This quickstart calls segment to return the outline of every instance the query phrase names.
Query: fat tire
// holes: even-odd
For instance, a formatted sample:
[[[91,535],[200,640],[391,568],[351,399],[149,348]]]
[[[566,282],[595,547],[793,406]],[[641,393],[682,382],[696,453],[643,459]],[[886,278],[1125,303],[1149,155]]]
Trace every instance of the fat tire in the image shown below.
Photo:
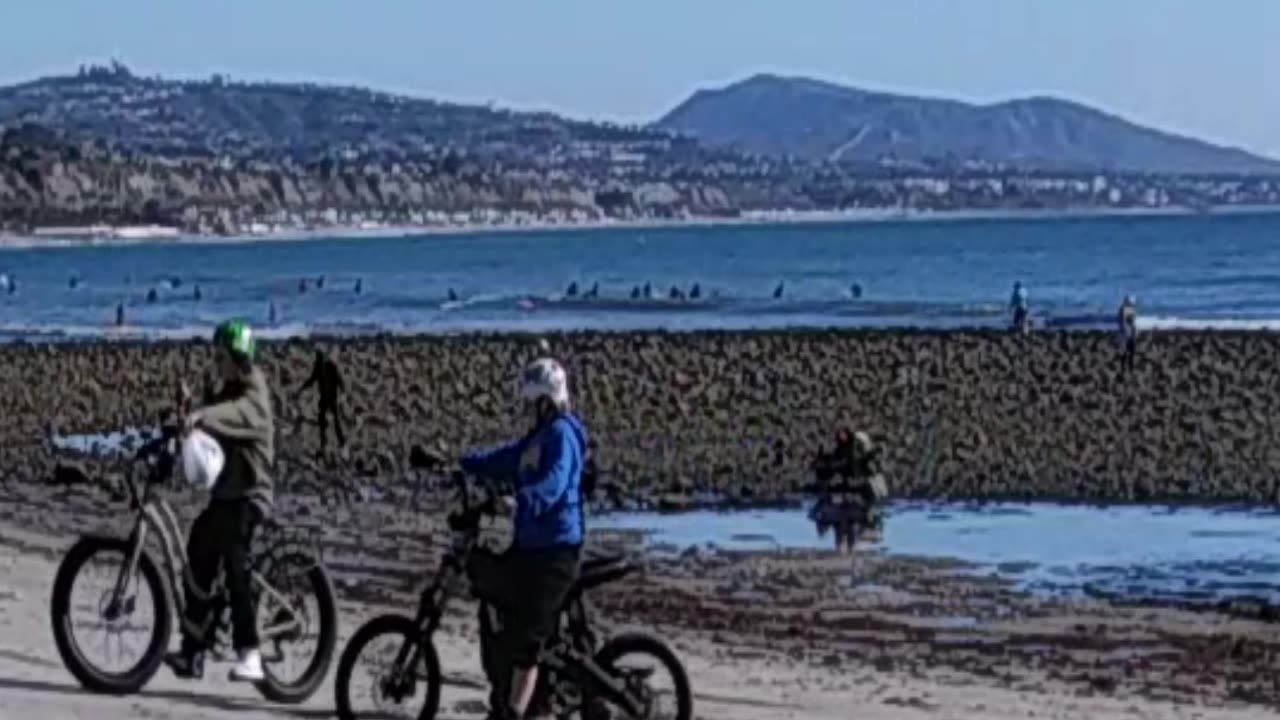
[[[267,700],[281,704],[301,704],[313,695],[326,677],[335,651],[338,632],[338,622],[334,591],[331,580],[323,567],[312,559],[303,555],[292,555],[285,559],[284,565],[291,561],[297,561],[308,567],[307,578],[311,592],[316,596],[319,615],[319,639],[316,652],[307,669],[296,682],[284,683],[272,677],[269,665],[265,668],[267,679],[255,683],[256,690]]]
[[[123,673],[104,672],[85,659],[72,633],[70,616],[72,591],[75,580],[85,563],[98,553],[119,553],[126,563],[132,551],[132,543],[126,539],[81,538],[68,551],[56,571],[51,600],[51,620],[55,644],[64,665],[81,686],[92,692],[116,695],[135,694],[150,681],[161,665],[171,636],[173,621],[170,589],[149,554],[144,551],[139,557],[138,574],[152,594],[155,626],[145,652],[134,667]]]
[[[658,660],[665,668],[673,681],[677,698],[677,720],[693,720],[693,699],[687,672],[682,663],[671,648],[659,638],[641,633],[628,633],[616,636],[608,640],[594,656],[595,662],[603,668],[610,668],[621,656],[637,654],[647,654]]]
[[[421,637],[419,627],[409,618],[399,615],[383,615],[372,619],[359,628],[347,643],[339,659],[335,680],[335,705],[339,720],[361,720],[351,708],[350,685],[356,662],[364,648],[373,639],[382,635],[398,635],[406,643],[414,643],[422,646],[421,656],[426,672],[426,700],[417,720],[434,720],[437,714],[441,697],[442,679],[439,657],[433,643],[427,638]]]

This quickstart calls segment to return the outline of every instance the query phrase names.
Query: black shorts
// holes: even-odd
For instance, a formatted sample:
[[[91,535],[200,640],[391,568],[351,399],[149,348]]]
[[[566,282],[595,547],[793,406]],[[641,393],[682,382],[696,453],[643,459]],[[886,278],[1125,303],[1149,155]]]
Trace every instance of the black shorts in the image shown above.
[[[502,644],[517,667],[533,667],[543,646],[555,629],[563,603],[579,575],[581,547],[570,546],[531,550],[512,549],[500,555],[478,552],[472,555],[470,572],[476,596],[498,608],[503,617]]]

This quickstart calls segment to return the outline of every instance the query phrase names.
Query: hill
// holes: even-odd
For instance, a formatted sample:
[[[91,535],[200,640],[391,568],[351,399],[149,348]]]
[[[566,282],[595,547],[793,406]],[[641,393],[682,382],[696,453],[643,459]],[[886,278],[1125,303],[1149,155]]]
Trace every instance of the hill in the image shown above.
[[[51,226],[158,224],[211,233],[379,224],[448,226],[544,224],[739,216],[745,213],[880,209],[898,211],[1193,207],[1280,204],[1280,184],[1263,175],[1244,179],[1111,173],[1099,178],[1095,168],[1014,172],[1000,165],[944,162],[848,163],[885,155],[875,148],[880,130],[861,130],[834,150],[818,136],[839,137],[832,124],[821,133],[803,131],[802,157],[781,157],[730,147],[656,127],[625,126],[396,95],[362,88],[297,83],[237,82],[219,77],[196,81],[138,77],[119,64],[0,88],[0,232],[26,232]],[[770,128],[770,117],[787,121],[762,144],[774,152],[791,152],[789,124],[808,112],[839,118],[845,115],[818,112],[822,103],[796,101],[787,113],[752,110],[762,119],[745,122],[734,113],[718,119],[721,125]],[[1161,142],[1204,154],[1200,169],[1231,167],[1213,158],[1236,157],[1236,168],[1257,168],[1266,161],[1166,136]],[[908,158],[933,156],[938,142],[932,132],[919,131],[917,140],[892,130],[888,147]],[[1126,145],[1118,138],[1102,159],[1128,157],[1152,133],[1133,128],[1142,137]],[[951,102],[949,112],[962,120],[972,108]],[[746,94],[772,104],[772,91]],[[691,117],[709,107],[691,100]],[[1018,154],[1001,145],[1000,158]],[[753,81],[777,89],[777,81]]]
[[[1244,174],[1280,174],[1280,161],[1148,128],[1086,106],[1052,98],[1039,97],[985,105],[867,91],[809,79],[761,74],[719,89],[699,90],[653,125],[658,129],[687,134],[706,141],[771,155],[792,155],[811,160],[875,163],[891,158],[900,162],[970,161],[1049,170],[1104,170],[1151,173]]]

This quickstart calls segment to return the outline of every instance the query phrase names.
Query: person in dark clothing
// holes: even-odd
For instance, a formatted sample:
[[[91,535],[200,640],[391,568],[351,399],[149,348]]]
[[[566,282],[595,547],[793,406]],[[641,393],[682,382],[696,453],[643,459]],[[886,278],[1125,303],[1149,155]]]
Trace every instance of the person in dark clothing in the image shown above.
[[[1025,334],[1029,331],[1029,302],[1026,288],[1021,281],[1016,281],[1014,286],[1009,305],[1009,309],[1012,314],[1012,328],[1017,332]]]
[[[343,427],[343,418],[340,405],[340,395],[345,386],[341,373],[335,361],[321,350],[316,350],[312,373],[296,393],[300,395],[313,385],[317,385],[318,389],[317,424],[319,428],[321,451],[327,450],[329,419],[332,415],[336,438],[340,447],[345,446],[345,435]]]
[[[468,570],[477,593],[494,603],[503,612],[503,627],[495,643],[488,672],[493,683],[490,718],[522,718],[529,707],[538,674],[537,660],[543,644],[555,628],[561,604],[578,576],[581,551],[585,534],[582,498],[582,482],[587,445],[585,430],[570,408],[566,372],[558,362],[545,358],[530,363],[521,374],[518,390],[532,417],[530,433],[497,447],[468,454],[461,460],[464,471],[512,484],[514,492],[514,539],[504,554],[476,553]]]
[[[1136,300],[1133,295],[1127,295],[1119,308],[1117,321],[1118,321],[1119,338],[1122,350],[1121,361],[1121,372],[1131,372],[1135,369],[1136,361],[1136,345],[1137,341],[1136,318]]]
[[[215,438],[225,453],[225,464],[212,489],[212,499],[191,527],[187,549],[188,567],[199,590],[209,593],[220,567],[224,569],[233,627],[233,643],[239,659],[230,674],[231,680],[252,682],[264,679],[250,579],[249,554],[254,531],[273,506],[271,470],[274,459],[274,425],[270,392],[263,374],[253,363],[255,343],[250,328],[241,320],[231,320],[218,325],[214,334],[217,374],[222,382],[218,390],[206,386],[205,405],[184,418],[184,430],[199,428]],[[203,675],[203,656],[216,623],[204,599],[187,588],[181,651],[167,655],[165,661],[179,678],[197,678]],[[184,402],[189,395],[184,386]]]
[[[837,430],[835,448],[829,453],[820,454],[813,464],[818,483],[818,500],[810,514],[822,535],[828,527],[834,530],[836,551],[851,550],[856,539],[856,526],[863,525],[876,532],[883,531],[883,505],[888,495],[887,486],[880,467],[879,452],[866,432],[851,433],[846,427]]]

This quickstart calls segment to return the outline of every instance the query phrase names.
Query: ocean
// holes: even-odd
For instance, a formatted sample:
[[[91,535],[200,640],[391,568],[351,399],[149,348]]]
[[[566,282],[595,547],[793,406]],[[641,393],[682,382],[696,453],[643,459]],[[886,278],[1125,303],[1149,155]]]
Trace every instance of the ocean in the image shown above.
[[[1005,327],[1012,284],[1021,280],[1028,288],[1034,322],[1053,327],[1110,327],[1118,304],[1127,292],[1137,297],[1141,327],[1280,327],[1280,214],[914,220],[869,222],[481,232],[394,237],[320,238],[302,241],[166,241],[120,246],[6,247],[0,253],[0,339],[55,340],[108,336],[181,337],[204,334],[219,319],[242,315],[267,335],[577,329],[734,329],[800,326]],[[124,304],[124,327],[114,327],[118,304]],[[672,287],[685,297],[671,299]]]

